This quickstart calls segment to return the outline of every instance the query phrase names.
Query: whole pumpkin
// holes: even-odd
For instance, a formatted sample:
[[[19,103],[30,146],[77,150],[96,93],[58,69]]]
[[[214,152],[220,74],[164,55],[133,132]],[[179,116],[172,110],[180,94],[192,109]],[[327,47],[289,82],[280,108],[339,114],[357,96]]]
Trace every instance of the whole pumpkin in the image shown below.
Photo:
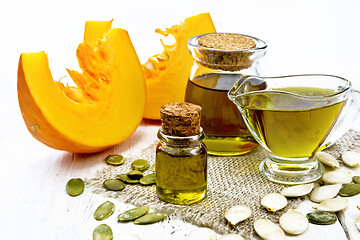
[[[69,70],[68,71],[76,86],[65,85],[59,81],[54,81],[50,70],[47,55],[43,52],[21,54],[18,69],[18,99],[23,118],[29,131],[36,139],[50,147],[61,150],[79,153],[91,153],[100,151],[108,148],[123,141],[133,133],[141,122],[145,106],[145,83],[142,68],[127,31],[122,29],[114,29],[104,34],[102,40],[96,37],[102,37],[105,28],[110,28],[112,21],[90,22],[87,26],[93,34],[85,34],[85,41],[78,46],[77,57],[82,73]]]

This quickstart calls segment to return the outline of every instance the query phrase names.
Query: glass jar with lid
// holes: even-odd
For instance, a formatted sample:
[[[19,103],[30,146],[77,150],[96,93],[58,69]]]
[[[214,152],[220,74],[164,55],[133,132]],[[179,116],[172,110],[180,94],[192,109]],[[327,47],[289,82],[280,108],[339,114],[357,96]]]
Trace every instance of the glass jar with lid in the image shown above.
[[[254,149],[258,145],[247,128],[241,115],[234,104],[229,100],[227,94],[229,90],[239,79],[245,75],[260,75],[259,64],[259,60],[265,55],[267,47],[265,42],[257,38],[246,35],[234,33],[210,33],[192,37],[188,43],[188,47],[191,54],[195,60],[190,75],[187,85],[185,97],[185,101],[200,105],[202,109],[201,125],[205,133],[205,137],[204,141],[207,147],[209,154],[224,156],[244,154]]]

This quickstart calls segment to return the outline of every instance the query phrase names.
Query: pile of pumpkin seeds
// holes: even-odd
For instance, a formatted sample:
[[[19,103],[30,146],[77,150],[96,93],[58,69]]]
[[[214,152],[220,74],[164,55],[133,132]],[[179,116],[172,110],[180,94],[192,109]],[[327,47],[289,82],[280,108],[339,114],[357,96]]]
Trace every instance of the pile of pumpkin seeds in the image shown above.
[[[145,186],[151,185],[156,183],[156,174],[152,173],[144,176],[142,172],[149,168],[149,161],[142,159],[134,160],[131,165],[132,170],[125,174],[118,174],[115,179],[106,179],[103,183],[104,188],[110,191],[120,191],[125,188],[125,184],[134,184],[139,183]],[[157,212],[148,213],[149,209],[148,207],[140,207],[131,209],[119,214],[117,218],[119,222],[127,222],[132,221],[136,224],[141,225],[155,223],[161,221],[167,217],[167,213]],[[111,201],[106,201],[97,208],[94,213],[94,220],[101,221],[111,216],[115,210],[115,206]],[[68,181],[66,185],[66,190],[69,195],[74,197],[80,195],[84,190],[84,181],[80,178],[73,178]],[[93,240],[113,240],[113,233],[110,227],[105,224],[101,224],[94,229],[93,234]],[[119,166],[125,163],[125,158],[120,155],[114,154],[106,157],[105,160],[108,164],[115,166]],[[136,235],[130,234],[133,239],[141,240],[141,238]],[[153,165],[151,169],[154,173],[155,171],[155,166]]]
[[[125,184],[137,184],[139,183],[144,186],[152,185],[156,183],[156,177],[155,173],[152,173],[144,176],[143,172],[148,169],[150,164],[147,160],[143,159],[137,159],[131,163],[131,170],[129,172],[121,174],[117,174],[115,179],[106,179],[103,184],[106,189],[112,191],[119,191],[125,188]],[[110,155],[105,159],[108,164],[112,165],[117,166],[121,165],[125,163],[125,158],[120,155]],[[154,164],[151,171],[155,172],[155,171]],[[119,183],[123,183],[123,185]]]
[[[318,205],[312,207],[315,211],[309,213],[305,216],[301,213],[292,209],[289,210],[280,217],[279,222],[280,227],[274,223],[267,219],[257,219],[254,223],[254,229],[259,236],[264,239],[285,239],[285,232],[291,235],[299,235],[306,231],[309,222],[313,224],[324,225],[334,224],[338,219],[335,213],[346,209],[348,205],[348,200],[344,197],[349,197],[354,196],[360,193],[360,176],[352,176],[351,172],[339,169],[340,165],[339,161],[331,155],[325,152],[319,152],[316,157],[320,161],[332,170],[326,172],[321,179],[322,186],[318,183],[313,183],[297,185],[283,188],[279,193],[270,193],[265,195],[261,200],[261,205],[270,212],[275,212],[282,209],[287,205],[287,201],[286,197],[300,197],[309,195],[310,200]],[[225,211],[225,217],[230,224],[234,225],[250,217],[252,211],[246,206],[235,206]],[[349,167],[356,167],[360,166],[360,153],[350,151],[342,153],[342,159],[344,164]],[[360,217],[355,219],[356,226],[360,231]]]

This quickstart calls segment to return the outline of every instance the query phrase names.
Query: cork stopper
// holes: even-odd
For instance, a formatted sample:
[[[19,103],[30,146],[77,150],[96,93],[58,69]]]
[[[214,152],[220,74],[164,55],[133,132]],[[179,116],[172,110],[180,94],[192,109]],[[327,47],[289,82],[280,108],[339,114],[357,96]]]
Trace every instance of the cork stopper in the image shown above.
[[[224,50],[240,50],[251,49],[256,47],[256,44],[254,40],[246,36],[238,34],[232,33],[215,33],[213,34],[209,34],[201,36],[198,40],[198,44],[205,47]]]
[[[190,52],[197,62],[206,67],[214,69],[218,69],[226,71],[239,71],[250,68],[253,64],[259,52],[260,52],[266,48],[265,42],[253,37],[235,33],[208,33],[193,37],[189,41],[189,48]]]
[[[165,105],[160,108],[161,119],[162,133],[166,135],[183,137],[196,135],[200,133],[201,106],[186,102],[179,102],[177,103],[172,103]]]

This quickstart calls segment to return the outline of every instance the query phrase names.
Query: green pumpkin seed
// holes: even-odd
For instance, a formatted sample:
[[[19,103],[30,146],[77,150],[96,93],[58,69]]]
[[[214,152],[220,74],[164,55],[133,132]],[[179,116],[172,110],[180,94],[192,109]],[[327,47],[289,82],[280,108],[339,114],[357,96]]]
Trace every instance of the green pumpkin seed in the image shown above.
[[[141,171],[137,170],[133,170],[129,172],[128,171],[127,175],[130,179],[134,180],[138,180],[143,177],[143,173]]]
[[[155,223],[160,221],[166,218],[167,216],[167,214],[166,213],[158,212],[152,212],[154,213],[149,213],[139,218],[134,221],[134,224],[138,224],[141,225]]]
[[[115,191],[119,191],[125,188],[125,184],[121,181],[117,179],[106,179],[105,181],[104,179],[103,186],[108,190]]]
[[[97,220],[103,220],[107,218],[112,215],[115,210],[115,206],[112,202],[108,201],[106,201],[97,208],[94,213],[94,218]]]
[[[119,181],[120,180],[125,183],[131,184],[135,184],[139,183],[139,180],[130,179],[127,174],[120,174],[116,175],[116,177]]]
[[[360,184],[360,176],[353,176],[353,180],[356,184]]]
[[[137,208],[131,209],[122,213],[118,215],[117,219],[121,222],[125,222],[129,221],[134,220],[146,214],[149,210],[149,208],[147,207],[139,207]]]
[[[336,214],[334,213],[323,211],[318,211],[310,213],[309,214],[308,212],[307,217],[310,223],[321,225],[329,225],[335,223],[337,219]]]
[[[156,171],[156,165],[154,163],[151,168],[151,171],[154,172]]]
[[[82,179],[78,178],[73,178],[68,181],[66,185],[66,189],[67,193],[71,196],[77,196],[81,194],[84,190],[84,183]]]
[[[93,234],[93,240],[112,240],[113,238],[113,233],[111,229],[108,225],[104,224],[101,224],[94,229]]]
[[[145,176],[140,179],[140,184],[145,185],[151,185],[156,183],[156,174],[154,173],[150,174],[149,174]]]
[[[339,194],[344,197],[348,197],[356,195],[360,193],[360,184],[347,184],[345,185],[340,189]]]
[[[149,167],[149,162],[146,160],[142,159],[138,159],[134,161],[133,161],[131,165],[131,168],[134,170],[144,171],[145,170]]]
[[[125,160],[125,159],[122,155],[114,154],[115,155],[110,155],[105,158],[107,159],[105,159],[108,164],[118,166],[124,164]]]

